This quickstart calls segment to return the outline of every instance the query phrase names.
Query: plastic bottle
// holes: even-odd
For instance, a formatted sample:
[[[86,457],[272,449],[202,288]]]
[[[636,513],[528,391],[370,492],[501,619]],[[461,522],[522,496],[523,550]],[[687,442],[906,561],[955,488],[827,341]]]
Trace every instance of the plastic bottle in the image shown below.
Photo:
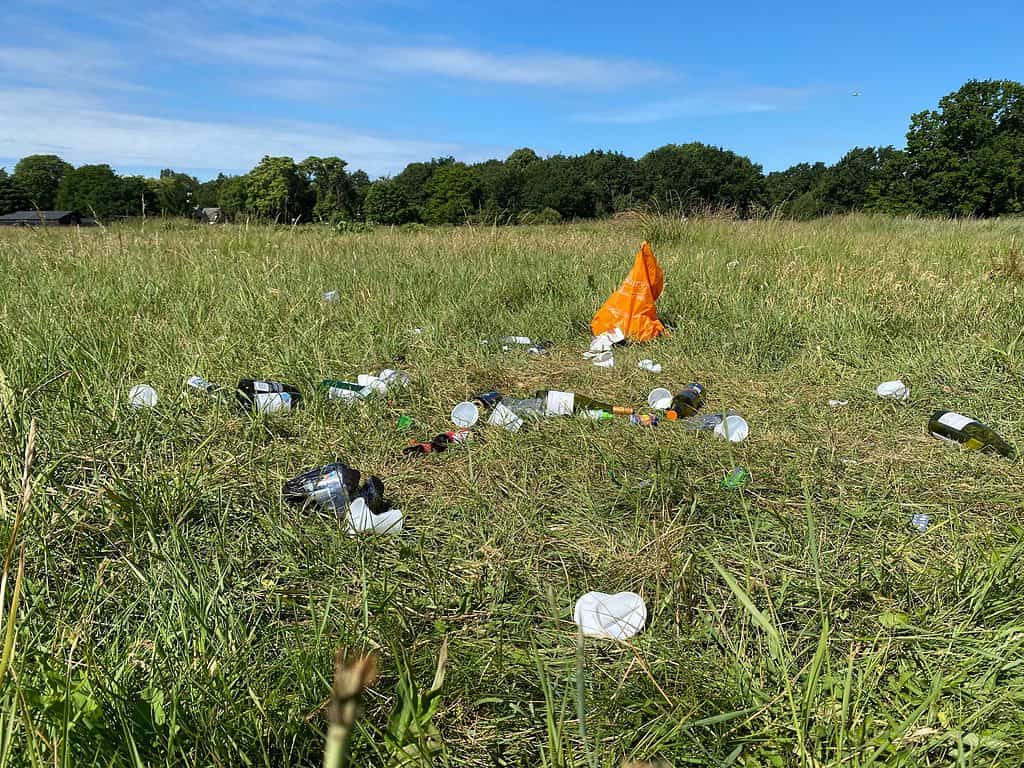
[[[982,422],[952,411],[941,410],[934,413],[929,420],[928,427],[929,434],[937,438],[962,445],[966,450],[990,451],[1011,459],[1017,458],[1017,450],[993,430]]]
[[[724,414],[716,413],[692,416],[682,422],[687,431],[711,431],[720,437],[728,439],[732,442],[742,442],[747,436],[749,432],[749,427],[744,419],[736,411],[730,411]]]
[[[686,418],[694,416],[703,406],[705,402],[705,389],[700,383],[692,382],[685,387],[673,397],[670,408],[666,415],[669,420],[675,420],[679,418]]]
[[[259,413],[271,413],[290,410],[301,402],[301,394],[297,387],[273,381],[246,379],[241,379],[237,386],[236,397],[242,405]]]
[[[366,399],[374,395],[375,391],[372,387],[355,383],[338,380],[323,380],[318,387],[325,393],[328,400],[347,402],[353,402],[357,400]]]
[[[284,484],[283,493],[284,499],[290,503],[301,504],[311,503],[341,513],[347,510],[351,499],[356,494],[360,479],[360,472],[340,462],[337,462],[309,470],[289,480]]]

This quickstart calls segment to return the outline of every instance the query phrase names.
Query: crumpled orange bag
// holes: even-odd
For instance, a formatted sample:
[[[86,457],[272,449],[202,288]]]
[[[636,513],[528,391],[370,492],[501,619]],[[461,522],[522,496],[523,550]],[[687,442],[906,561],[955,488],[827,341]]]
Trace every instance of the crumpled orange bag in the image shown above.
[[[634,341],[645,341],[655,338],[665,330],[657,315],[655,302],[662,292],[664,285],[664,274],[654,255],[649,243],[644,241],[629,274],[616,291],[611,295],[591,320],[591,332],[596,336],[619,327],[626,337]]]

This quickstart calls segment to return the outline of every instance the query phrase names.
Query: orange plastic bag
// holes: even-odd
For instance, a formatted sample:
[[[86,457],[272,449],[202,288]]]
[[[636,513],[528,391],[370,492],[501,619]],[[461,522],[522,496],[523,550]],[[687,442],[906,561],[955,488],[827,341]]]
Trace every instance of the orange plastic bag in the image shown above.
[[[634,264],[628,276],[597,312],[591,322],[592,333],[596,336],[619,327],[626,337],[634,341],[645,341],[655,338],[663,332],[664,327],[657,317],[655,302],[662,292],[664,285],[664,274],[654,255],[649,243],[645,241],[636,256]]]

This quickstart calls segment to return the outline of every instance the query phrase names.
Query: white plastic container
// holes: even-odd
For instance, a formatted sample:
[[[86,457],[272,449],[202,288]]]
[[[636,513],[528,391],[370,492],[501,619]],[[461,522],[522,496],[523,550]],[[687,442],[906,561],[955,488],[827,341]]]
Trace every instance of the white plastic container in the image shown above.
[[[647,400],[649,407],[659,410],[666,410],[671,407],[672,399],[672,393],[667,388],[659,387],[652,390],[649,394]]]
[[[647,618],[647,609],[641,597],[635,593],[625,592],[610,594],[595,591],[586,593],[576,601],[573,614],[574,621],[584,636],[620,640],[624,640],[634,636],[644,628]]]
[[[746,439],[749,434],[749,425],[741,416],[733,414],[725,417],[725,419],[715,427],[714,432],[717,436],[730,440],[731,442],[738,443]]]
[[[453,407],[450,416],[452,422],[458,427],[466,429],[473,427],[479,419],[479,409],[473,402],[465,401],[457,404]]]

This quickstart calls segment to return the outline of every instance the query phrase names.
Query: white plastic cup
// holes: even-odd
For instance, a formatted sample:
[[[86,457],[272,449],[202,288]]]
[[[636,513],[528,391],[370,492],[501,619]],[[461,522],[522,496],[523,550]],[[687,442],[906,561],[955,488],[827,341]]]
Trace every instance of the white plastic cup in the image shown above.
[[[900,400],[908,400],[910,395],[909,388],[900,380],[882,382],[876,389],[878,396],[885,399]]]
[[[461,428],[466,429],[473,427],[477,422],[479,418],[479,409],[473,402],[467,401],[456,404],[450,414],[451,420],[455,425]]]
[[[573,614],[574,621],[584,636],[616,640],[625,640],[631,638],[643,629],[647,620],[647,610],[643,600],[637,593],[625,592],[610,594],[595,591],[586,593],[575,602]]]
[[[650,407],[657,410],[666,410],[671,406],[672,398],[672,393],[666,388],[661,387],[653,389],[649,394],[647,402]]]
[[[746,439],[749,433],[749,425],[741,416],[735,415],[728,415],[722,422],[715,427],[714,433],[720,437],[728,439],[730,442],[739,443]]]
[[[517,432],[524,424],[523,419],[505,405],[499,402],[495,406],[491,413],[488,423],[495,426],[498,426],[510,432]]]
[[[154,388],[147,384],[137,384],[130,389],[128,398],[130,406],[137,409],[152,408],[157,404],[158,396]]]

